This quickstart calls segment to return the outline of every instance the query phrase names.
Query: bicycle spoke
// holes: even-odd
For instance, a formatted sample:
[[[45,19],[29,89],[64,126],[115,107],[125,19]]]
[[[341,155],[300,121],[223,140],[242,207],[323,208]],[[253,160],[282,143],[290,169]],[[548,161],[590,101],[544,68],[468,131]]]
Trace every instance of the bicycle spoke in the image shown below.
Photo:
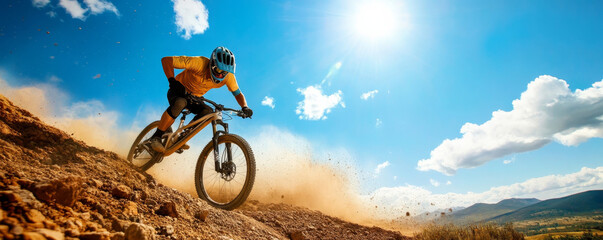
[[[196,174],[200,174],[199,178],[200,184],[196,186],[199,193],[214,206],[227,209],[231,209],[241,204],[248,197],[254,178],[247,176],[255,170],[253,156],[251,162],[251,170],[247,157],[249,146],[243,145],[239,136],[233,136],[227,136],[228,140],[220,139],[217,147],[218,153],[217,159],[221,162],[222,168],[220,172],[215,171],[215,163],[214,148],[204,152],[202,163]]]

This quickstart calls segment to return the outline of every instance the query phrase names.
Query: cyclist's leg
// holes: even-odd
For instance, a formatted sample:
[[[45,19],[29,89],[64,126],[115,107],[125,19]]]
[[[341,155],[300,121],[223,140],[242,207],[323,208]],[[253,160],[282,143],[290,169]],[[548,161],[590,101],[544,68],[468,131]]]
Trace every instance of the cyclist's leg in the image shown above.
[[[192,121],[194,121],[212,112],[214,110],[206,104],[202,102],[189,102],[190,105],[189,105],[188,109],[193,113],[196,115],[193,119]]]
[[[159,125],[156,131],[152,137],[152,146],[156,151],[163,152],[164,148],[161,144],[160,139],[165,132],[173,123],[180,113],[187,105],[187,100],[184,96],[180,96],[176,94],[175,95],[173,91],[169,90],[167,95],[170,105],[163,114],[159,123]]]

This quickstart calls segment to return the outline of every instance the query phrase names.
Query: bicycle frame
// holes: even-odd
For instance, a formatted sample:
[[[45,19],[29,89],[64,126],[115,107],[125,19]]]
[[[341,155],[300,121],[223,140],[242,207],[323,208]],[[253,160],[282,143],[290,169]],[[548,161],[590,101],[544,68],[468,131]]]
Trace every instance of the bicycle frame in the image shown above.
[[[185,126],[184,125],[185,118],[188,113],[183,114],[180,120],[179,126],[177,130],[169,135],[165,145],[168,146],[162,156],[168,156],[174,153],[193,137],[211,123],[212,125],[213,135],[212,140],[214,148],[215,171],[222,172],[221,163],[219,160],[219,152],[218,139],[221,134],[229,134],[228,124],[222,121],[222,111],[217,110],[214,112],[206,115],[201,118],[191,122]],[[190,128],[194,128],[184,138],[177,141],[175,139],[181,132]],[[227,155],[228,161],[232,161],[231,144],[226,144]],[[218,124],[222,126],[224,130],[218,130],[217,128]]]

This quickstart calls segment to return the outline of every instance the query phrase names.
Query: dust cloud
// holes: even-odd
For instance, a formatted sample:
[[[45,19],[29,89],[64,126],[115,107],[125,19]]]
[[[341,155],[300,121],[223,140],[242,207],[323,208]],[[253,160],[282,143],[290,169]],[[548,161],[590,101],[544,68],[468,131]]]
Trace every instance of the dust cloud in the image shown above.
[[[308,140],[284,130],[272,126],[262,128],[259,134],[250,138],[250,143],[254,149],[257,163],[257,173],[256,182],[250,198],[269,203],[286,203],[318,210],[330,215],[352,220],[361,221],[370,219],[368,210],[358,194],[357,181],[354,177],[356,170],[350,159],[342,159],[336,156],[329,160],[317,160],[313,151],[312,146]]]
[[[374,204],[369,203],[367,197],[359,194],[359,175],[354,163],[347,153],[334,154],[328,159],[319,159],[309,140],[283,129],[272,126],[264,126],[256,133],[242,134],[250,144],[254,152],[257,170],[255,183],[249,199],[257,200],[264,203],[284,203],[320,211],[326,214],[357,223],[384,226],[384,222],[380,222],[382,212],[376,211]],[[194,181],[194,174],[197,160],[203,148],[212,137],[205,131],[188,143],[192,148],[181,154],[173,154],[147,171],[164,184],[196,196]],[[387,229],[393,229],[393,224],[387,222]]]
[[[257,168],[256,179],[250,198],[265,203],[284,203],[320,211],[326,214],[357,223],[381,226],[390,229],[397,230],[400,225],[391,226],[391,222],[380,222],[381,217],[374,205],[359,193],[359,179],[356,165],[348,154],[334,154],[328,159],[319,159],[310,141],[286,130],[271,126],[265,126],[255,133],[243,135],[251,145],[255,154]],[[101,102],[95,100],[83,102],[69,103],[69,97],[63,92],[50,84],[42,84],[19,87],[11,87],[0,77],[0,92],[17,105],[31,112],[48,124],[52,125],[93,146],[113,151],[125,156],[138,132],[148,123],[160,116],[160,112],[156,111],[148,116],[136,116],[142,120],[127,127],[118,125],[119,114],[114,111],[108,111]],[[194,181],[195,166],[202,149],[210,139],[209,131],[203,131],[188,143],[192,148],[181,154],[173,154],[147,171],[163,184],[196,196]],[[144,112],[153,112],[146,108]]]
[[[4,79],[0,78],[0,94],[4,95],[16,105],[29,111],[47,124],[58,128],[69,134],[76,139],[83,141],[90,145],[115,152],[123,156],[127,154],[132,141],[136,136],[137,132],[132,128],[125,128],[118,125],[119,114],[114,111],[108,111],[100,101],[94,100],[82,102],[69,103],[69,96],[65,93],[51,84],[39,84],[27,86],[13,87],[8,84]]]

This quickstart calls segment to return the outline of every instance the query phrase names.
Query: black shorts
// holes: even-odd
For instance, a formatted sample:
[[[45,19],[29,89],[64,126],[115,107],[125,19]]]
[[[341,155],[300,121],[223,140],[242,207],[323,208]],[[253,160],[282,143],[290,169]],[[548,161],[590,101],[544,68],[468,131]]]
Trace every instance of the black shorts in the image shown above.
[[[180,95],[170,88],[167,93],[167,98],[170,105],[167,110],[168,114],[173,118],[176,118],[180,113],[185,108],[189,110],[193,113],[199,116],[203,116],[213,111],[213,109],[201,101],[192,101],[193,96]]]

